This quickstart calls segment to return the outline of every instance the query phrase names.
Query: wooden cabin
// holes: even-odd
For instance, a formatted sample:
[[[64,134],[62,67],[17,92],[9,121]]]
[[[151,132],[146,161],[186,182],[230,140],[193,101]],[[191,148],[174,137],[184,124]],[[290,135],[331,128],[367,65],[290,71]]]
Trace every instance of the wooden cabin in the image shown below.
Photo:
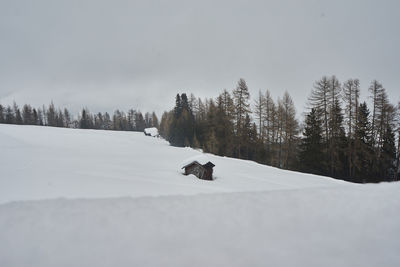
[[[200,179],[207,180],[213,180],[213,175],[212,177],[213,172],[213,168],[215,165],[209,161],[205,164],[201,164],[197,161],[194,161],[190,163],[181,168],[186,170],[185,171],[185,175],[193,174],[194,175]]]

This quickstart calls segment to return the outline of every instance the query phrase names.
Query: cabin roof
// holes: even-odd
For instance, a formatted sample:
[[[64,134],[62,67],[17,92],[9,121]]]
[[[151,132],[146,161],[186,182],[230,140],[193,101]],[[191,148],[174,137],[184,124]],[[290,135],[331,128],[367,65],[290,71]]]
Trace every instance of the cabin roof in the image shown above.
[[[202,166],[207,167],[213,168],[215,165],[211,162],[210,161]]]
[[[211,168],[215,166],[212,162],[208,161],[207,163],[203,164],[199,163],[199,162],[195,160],[191,162],[182,167],[182,169],[183,169],[190,166],[190,165],[197,164],[202,166],[206,168]]]
[[[181,163],[182,169],[183,169],[189,166],[194,163],[196,163],[203,166],[203,167],[210,168],[208,167],[213,167],[215,166],[211,161],[209,157],[204,154],[198,154],[198,155],[191,157],[187,159]]]
[[[150,128],[146,128],[144,129],[144,133],[145,133],[154,137],[159,135],[158,129],[156,127],[152,127]]]

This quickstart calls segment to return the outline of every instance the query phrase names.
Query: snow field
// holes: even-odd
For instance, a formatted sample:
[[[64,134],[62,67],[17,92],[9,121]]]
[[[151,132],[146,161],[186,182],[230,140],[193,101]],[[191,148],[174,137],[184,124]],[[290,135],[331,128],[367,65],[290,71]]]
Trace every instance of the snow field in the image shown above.
[[[189,148],[173,148],[161,139],[147,137],[142,133],[68,129],[28,126],[0,125],[0,266],[101,266],[316,266],[400,266],[400,212],[400,183],[385,183],[377,185],[356,185],[324,177],[281,170],[247,161],[202,154]],[[216,166],[214,170],[215,180],[210,182],[182,175],[182,161],[199,156],[211,160]]]

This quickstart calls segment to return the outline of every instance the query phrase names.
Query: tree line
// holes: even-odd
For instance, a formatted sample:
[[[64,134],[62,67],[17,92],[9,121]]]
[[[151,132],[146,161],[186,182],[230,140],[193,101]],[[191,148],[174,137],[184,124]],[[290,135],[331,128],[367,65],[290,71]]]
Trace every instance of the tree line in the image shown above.
[[[113,130],[130,131],[142,131],[146,128],[151,127],[159,127],[158,119],[155,112],[150,113],[146,112],[144,116],[141,112],[133,109],[131,109],[126,113],[117,109],[111,116],[108,112],[102,113],[100,112],[92,114],[87,108],[83,108],[75,120],[70,111],[66,108],[62,109],[56,108],[52,102],[48,107],[44,106],[39,108],[35,108],[28,104],[23,105],[22,109],[14,102],[12,106],[4,106],[0,104],[0,123],[10,124],[29,125],[49,126],[70,128],[91,129]]]
[[[335,76],[324,76],[314,84],[309,97],[304,122],[300,124],[296,117],[296,110],[292,99],[287,91],[275,101],[268,90],[264,93],[260,91],[252,103],[248,87],[244,79],[240,79],[235,89],[230,92],[224,89],[216,99],[209,98],[203,99],[197,98],[192,94],[188,97],[185,93],[177,94],[174,110],[163,113],[160,124],[160,134],[174,146],[189,146],[202,149],[206,152],[224,156],[253,160],[260,163],[285,169],[323,175],[358,183],[393,181],[399,179],[400,121],[399,107],[390,103],[384,87],[377,81],[373,81],[368,89],[372,105],[368,107],[367,103],[360,101],[360,83],[358,79],[350,79],[341,84]]]

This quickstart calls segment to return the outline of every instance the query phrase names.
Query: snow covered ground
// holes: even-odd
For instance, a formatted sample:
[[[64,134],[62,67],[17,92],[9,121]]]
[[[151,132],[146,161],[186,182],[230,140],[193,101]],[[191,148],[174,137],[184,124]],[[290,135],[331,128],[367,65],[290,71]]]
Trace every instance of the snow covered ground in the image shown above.
[[[0,266],[241,266],[400,266],[400,184],[355,185],[323,177],[281,170],[247,161],[206,155],[215,165],[215,181],[202,181],[193,176],[182,176],[180,168],[185,159],[201,154],[193,149],[171,147],[163,140],[146,136],[142,133],[65,129],[47,127],[0,125]]]
[[[0,203],[16,200],[46,199],[63,197],[70,198],[95,198],[129,196],[191,195],[201,193],[212,193],[254,191],[264,191],[332,186],[339,186],[345,183],[337,180],[282,170],[246,161],[209,155],[208,157],[216,166],[214,170],[215,181],[202,181],[193,176],[183,176],[181,168],[186,160],[201,153],[192,149],[171,147],[167,142],[161,139],[148,137],[145,133],[72,129],[32,126],[0,125],[0,146],[1,150],[0,161],[1,176],[0,183]]]

